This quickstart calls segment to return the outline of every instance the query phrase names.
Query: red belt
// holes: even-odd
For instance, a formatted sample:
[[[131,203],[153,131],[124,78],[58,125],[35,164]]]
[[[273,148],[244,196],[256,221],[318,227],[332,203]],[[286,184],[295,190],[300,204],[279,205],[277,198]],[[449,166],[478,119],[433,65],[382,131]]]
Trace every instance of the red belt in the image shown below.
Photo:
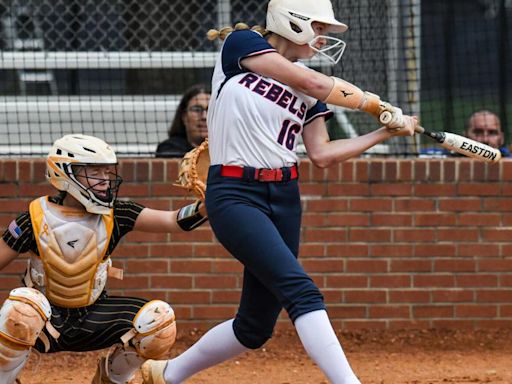
[[[259,169],[248,167],[226,165],[222,165],[220,174],[224,177],[247,178],[262,182],[276,182],[297,179],[298,177],[297,165],[293,165],[292,167],[273,169]]]

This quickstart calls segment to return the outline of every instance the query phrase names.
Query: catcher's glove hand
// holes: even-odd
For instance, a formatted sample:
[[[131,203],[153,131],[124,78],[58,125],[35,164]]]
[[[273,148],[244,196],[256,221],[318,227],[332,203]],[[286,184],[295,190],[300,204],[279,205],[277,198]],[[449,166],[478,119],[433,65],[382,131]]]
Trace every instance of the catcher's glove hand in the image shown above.
[[[185,155],[180,162],[179,167],[179,173],[178,178],[173,185],[181,187],[193,192],[199,200],[204,201],[206,188],[206,182],[210,160],[208,148],[208,139],[205,139],[202,144],[188,152]]]

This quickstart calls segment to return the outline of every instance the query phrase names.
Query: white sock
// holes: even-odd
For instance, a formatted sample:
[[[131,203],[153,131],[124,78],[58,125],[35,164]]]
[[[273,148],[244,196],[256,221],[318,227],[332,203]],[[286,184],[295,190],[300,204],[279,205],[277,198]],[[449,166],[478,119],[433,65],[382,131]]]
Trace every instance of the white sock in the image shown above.
[[[232,358],[240,354],[249,350],[239,342],[234,333],[233,328],[233,318],[214,327],[210,330],[199,340],[187,350],[176,358],[169,360],[164,372],[164,378],[167,383],[178,384],[189,377],[202,370]]]
[[[295,326],[300,339],[305,349],[309,356],[319,367],[333,384],[361,384],[355,375],[350,366],[339,341],[333,329],[327,314],[326,310],[318,310],[299,316],[295,321]]]

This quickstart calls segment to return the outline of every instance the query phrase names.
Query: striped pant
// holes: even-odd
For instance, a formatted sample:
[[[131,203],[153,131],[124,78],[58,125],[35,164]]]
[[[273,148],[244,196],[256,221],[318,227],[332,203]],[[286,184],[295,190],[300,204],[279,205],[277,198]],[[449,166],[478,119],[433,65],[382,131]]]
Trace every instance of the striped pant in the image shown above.
[[[60,332],[60,336],[57,340],[47,333],[50,343],[50,348],[48,352],[71,351],[82,352],[103,349],[120,342],[120,337],[129,330],[133,328],[132,322],[139,309],[149,301],[141,298],[109,296],[104,292],[96,302],[90,306],[77,308],[65,308],[52,306],[52,313],[51,324]],[[44,353],[44,345],[39,339],[34,348]]]

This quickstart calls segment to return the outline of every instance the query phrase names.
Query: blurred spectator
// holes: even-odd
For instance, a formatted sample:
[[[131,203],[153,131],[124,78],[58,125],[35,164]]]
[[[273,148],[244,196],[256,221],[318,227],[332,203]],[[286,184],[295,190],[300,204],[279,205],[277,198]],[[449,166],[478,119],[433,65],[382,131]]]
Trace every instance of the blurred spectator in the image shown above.
[[[182,157],[185,153],[201,144],[207,136],[207,119],[206,121],[210,93],[204,85],[199,84],[190,87],[184,93],[178,106],[173,120],[168,132],[169,137],[158,145],[156,151],[156,157]]]
[[[508,149],[505,145],[505,138],[499,117],[493,112],[486,110],[479,110],[471,115],[468,121],[464,135],[469,138],[488,145],[494,148],[500,149],[503,157],[509,157],[510,153]]]

